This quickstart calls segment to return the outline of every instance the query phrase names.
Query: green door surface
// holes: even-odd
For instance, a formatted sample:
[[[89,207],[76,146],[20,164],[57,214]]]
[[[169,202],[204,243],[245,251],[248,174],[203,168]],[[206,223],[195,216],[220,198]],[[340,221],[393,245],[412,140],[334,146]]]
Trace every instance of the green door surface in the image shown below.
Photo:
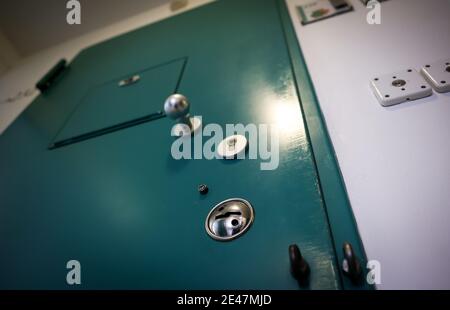
[[[291,276],[288,249],[289,244],[297,244],[312,268],[308,289],[342,289],[342,282],[320,186],[296,88],[295,81],[277,1],[226,0],[214,3],[112,39],[84,50],[70,63],[70,67],[46,93],[40,95],[0,138],[0,289],[300,289],[297,281]],[[174,160],[170,151],[174,138],[169,134],[174,122],[166,117],[148,117],[161,114],[165,98],[176,91],[189,97],[192,115],[202,116],[204,126],[208,124],[278,124],[280,132],[279,167],[265,172],[259,168],[262,160]],[[207,235],[204,225],[206,217],[214,205],[229,198],[244,198],[254,206],[255,220],[251,228],[241,237],[230,242],[215,241]],[[67,263],[72,259],[81,263],[81,286],[71,286],[66,283]],[[141,81],[120,89],[117,82],[136,73],[141,73]],[[199,184],[207,184],[210,192],[203,197],[197,190]],[[56,142],[68,139],[69,143],[54,147]],[[91,133],[95,134],[78,140],[69,139]],[[101,131],[112,126],[114,130]]]

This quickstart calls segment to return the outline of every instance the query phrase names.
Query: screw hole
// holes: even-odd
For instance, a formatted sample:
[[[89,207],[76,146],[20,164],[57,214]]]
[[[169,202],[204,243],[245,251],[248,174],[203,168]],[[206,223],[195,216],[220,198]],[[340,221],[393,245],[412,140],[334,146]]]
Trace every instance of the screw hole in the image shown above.
[[[407,84],[405,80],[397,79],[399,80],[395,80],[392,82],[392,86],[398,87],[402,87]]]
[[[398,77],[394,76],[393,75],[393,79],[396,79]]]
[[[373,79],[376,81],[377,81],[380,79],[378,78]]]
[[[405,88],[400,89],[403,91],[405,91]]]
[[[424,89],[427,87],[424,85],[422,85],[421,88]]]
[[[239,223],[239,221],[235,219],[234,218],[231,222],[231,223],[233,226],[237,226]]]
[[[235,146],[237,142],[237,139],[235,138],[228,140],[228,146]]]
[[[410,101],[410,98],[406,98],[407,101]]]
[[[445,81],[441,81],[442,84],[445,84],[447,82]]]
[[[386,98],[389,98],[391,96],[389,95],[385,95]]]
[[[427,68],[428,68],[432,67],[429,65],[424,66]]]
[[[412,72],[412,69],[408,69],[408,72]]]

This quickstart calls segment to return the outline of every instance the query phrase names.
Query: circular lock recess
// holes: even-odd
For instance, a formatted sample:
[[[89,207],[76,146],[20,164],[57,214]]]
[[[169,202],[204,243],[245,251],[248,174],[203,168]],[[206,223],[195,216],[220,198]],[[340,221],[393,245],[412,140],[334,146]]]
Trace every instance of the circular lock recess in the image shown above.
[[[214,239],[220,241],[228,241],[236,239],[248,231],[254,220],[254,213],[253,208],[249,202],[243,199],[237,198],[232,198],[219,203],[211,210],[206,219],[205,228],[209,236]]]

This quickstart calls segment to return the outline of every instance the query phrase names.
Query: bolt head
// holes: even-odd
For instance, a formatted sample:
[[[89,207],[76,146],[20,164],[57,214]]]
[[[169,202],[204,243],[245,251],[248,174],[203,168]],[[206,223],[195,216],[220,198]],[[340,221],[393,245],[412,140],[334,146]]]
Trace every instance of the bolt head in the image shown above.
[[[208,185],[202,184],[198,186],[198,190],[201,195],[206,195],[208,193],[209,189],[207,186]]]
[[[190,105],[186,97],[180,94],[174,94],[169,97],[166,100],[164,105],[164,109],[165,113],[169,118],[174,119],[179,119],[179,118],[187,116],[189,114],[190,106]]]

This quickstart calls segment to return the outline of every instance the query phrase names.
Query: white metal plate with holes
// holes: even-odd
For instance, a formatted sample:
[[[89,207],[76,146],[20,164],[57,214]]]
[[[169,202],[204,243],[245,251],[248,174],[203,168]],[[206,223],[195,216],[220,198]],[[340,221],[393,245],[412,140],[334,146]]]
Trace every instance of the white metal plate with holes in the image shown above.
[[[441,93],[450,92],[450,58],[445,60],[425,65],[421,70],[421,73],[437,92]]]
[[[248,144],[246,137],[241,135],[234,135],[226,138],[218,145],[217,152],[220,157],[226,159],[239,159],[244,154]]]
[[[397,72],[381,76],[374,77],[371,81],[371,86],[378,100],[382,106],[390,106],[401,103],[406,101],[410,101],[430,96],[432,93],[432,89],[422,76],[414,69],[407,69],[402,71]]]

